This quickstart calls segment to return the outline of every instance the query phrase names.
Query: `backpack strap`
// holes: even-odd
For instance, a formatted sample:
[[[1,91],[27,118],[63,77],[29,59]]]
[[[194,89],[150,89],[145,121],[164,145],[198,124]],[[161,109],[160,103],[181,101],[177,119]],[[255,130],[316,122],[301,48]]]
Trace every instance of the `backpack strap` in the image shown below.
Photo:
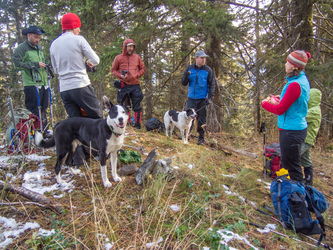
[[[278,209],[279,213],[278,216],[280,220],[281,221],[284,228],[288,228],[287,227],[284,221],[283,221],[281,209],[281,188],[282,180],[280,179],[277,180],[278,184],[278,197],[277,195]]]
[[[309,198],[307,202],[309,206],[314,212],[323,232],[321,234],[319,239],[317,243],[318,247],[321,243],[321,242],[323,239],[326,240],[326,236],[325,227],[324,221],[325,221],[323,217],[319,211],[315,208],[310,199]],[[310,197],[310,196],[307,190],[305,189],[306,194]]]

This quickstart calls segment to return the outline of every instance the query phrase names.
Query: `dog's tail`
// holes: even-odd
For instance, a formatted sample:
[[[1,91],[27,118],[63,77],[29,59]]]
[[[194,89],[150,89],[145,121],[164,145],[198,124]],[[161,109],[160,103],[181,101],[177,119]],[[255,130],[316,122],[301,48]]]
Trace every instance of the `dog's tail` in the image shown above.
[[[35,144],[40,147],[45,148],[50,148],[55,146],[54,134],[49,140],[45,140],[44,141],[43,136],[40,132],[36,131],[35,134]]]

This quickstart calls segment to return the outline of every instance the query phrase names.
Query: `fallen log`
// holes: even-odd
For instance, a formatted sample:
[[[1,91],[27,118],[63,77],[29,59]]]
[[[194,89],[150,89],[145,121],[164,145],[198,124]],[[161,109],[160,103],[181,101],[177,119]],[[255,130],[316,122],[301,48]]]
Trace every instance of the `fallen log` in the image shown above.
[[[157,156],[156,149],[155,147],[155,149],[151,151],[148,155],[146,159],[141,166],[135,173],[135,178],[138,185],[141,185],[144,181],[151,171],[155,164],[155,160]]]
[[[43,204],[47,208],[51,209],[61,214],[61,210],[63,206],[59,203],[52,200],[45,196],[29,190],[23,187],[7,183],[0,181],[0,190],[4,189],[4,190],[16,193],[34,202],[37,202]]]
[[[238,149],[236,149],[232,147],[228,146],[213,142],[206,142],[204,143],[211,147],[216,147],[221,150],[225,153],[230,155],[232,154],[224,151],[225,150],[238,154],[245,155],[254,159],[258,158],[258,155],[254,153],[249,152],[244,150]]]

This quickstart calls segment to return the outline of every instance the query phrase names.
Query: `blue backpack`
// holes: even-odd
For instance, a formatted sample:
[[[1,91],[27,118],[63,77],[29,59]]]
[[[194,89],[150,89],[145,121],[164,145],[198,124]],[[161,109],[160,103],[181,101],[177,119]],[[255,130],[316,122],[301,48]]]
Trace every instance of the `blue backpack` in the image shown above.
[[[321,240],[325,237],[324,220],[321,213],[327,210],[329,204],[326,201],[323,195],[312,187],[305,187],[298,182],[286,178],[286,176],[282,176],[272,181],[270,190],[273,203],[276,213],[282,222],[284,227],[293,230],[297,233],[299,232],[306,235],[319,234],[321,235],[318,243],[320,244]],[[310,214],[310,211],[315,213],[317,219],[313,220]]]

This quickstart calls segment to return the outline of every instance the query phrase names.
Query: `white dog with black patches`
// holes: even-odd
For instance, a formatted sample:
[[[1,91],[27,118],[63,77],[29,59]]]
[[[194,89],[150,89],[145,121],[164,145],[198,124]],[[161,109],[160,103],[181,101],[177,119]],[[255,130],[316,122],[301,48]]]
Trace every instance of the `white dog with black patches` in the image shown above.
[[[187,144],[188,142],[188,138],[193,121],[197,116],[195,109],[191,108],[189,108],[184,111],[180,112],[172,110],[169,110],[165,113],[164,118],[164,123],[166,131],[166,136],[168,136],[168,132],[170,127],[170,136],[172,137],[174,126],[175,126],[180,130],[183,142]]]
[[[67,157],[65,163],[68,167],[72,165],[72,159],[78,145],[84,145],[97,150],[99,154],[99,158],[101,166],[101,176],[103,181],[104,187],[112,187],[107,175],[106,159],[109,154],[111,155],[111,159],[112,175],[115,182],[121,181],[121,179],[117,173],[117,151],[122,147],[126,125],[128,118],[128,108],[130,105],[129,95],[127,93],[122,101],[122,105],[113,105],[107,97],[103,95],[103,101],[104,107],[108,114],[106,119],[95,119],[80,117],[75,117],[64,120],[56,124],[53,135],[49,140],[43,140],[42,133],[36,133],[35,138],[36,145],[45,148],[56,147],[57,159],[55,170],[57,181],[60,184],[64,182],[61,178],[60,172],[62,164],[67,154]]]

